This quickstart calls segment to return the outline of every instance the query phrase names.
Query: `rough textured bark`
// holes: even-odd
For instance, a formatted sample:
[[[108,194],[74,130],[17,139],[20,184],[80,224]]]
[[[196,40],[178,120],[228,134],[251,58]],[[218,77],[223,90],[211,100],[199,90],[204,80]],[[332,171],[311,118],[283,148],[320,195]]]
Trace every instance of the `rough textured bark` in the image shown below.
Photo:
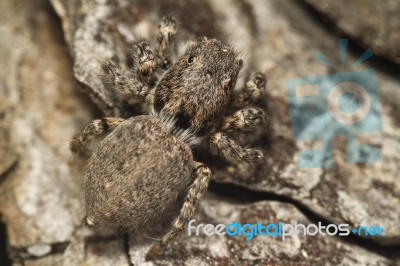
[[[400,63],[400,49],[398,44],[400,41],[400,21],[397,16],[400,10],[400,3],[397,1],[386,0],[382,1],[362,1],[358,0],[349,2],[345,1],[327,1],[305,0],[311,6],[323,16],[329,20],[331,20],[331,24],[338,28],[346,34],[357,40],[359,44],[365,47],[371,47],[375,53],[397,63]]]
[[[260,220],[269,222],[336,223],[379,225],[385,228],[385,237],[371,239],[326,237],[294,237],[285,241],[270,237],[258,237],[248,242],[242,237],[190,237],[186,234],[155,261],[146,264],[207,264],[232,265],[236,264],[285,265],[388,265],[397,261],[396,252],[400,242],[400,155],[398,106],[399,66],[375,59],[365,63],[365,67],[377,70],[384,128],[382,132],[372,137],[374,143],[381,147],[382,162],[376,165],[346,164],[346,142],[339,137],[334,148],[334,168],[308,170],[297,167],[299,151],[303,148],[292,138],[284,83],[288,78],[327,74],[332,71],[313,58],[318,49],[339,62],[337,39],[341,34],[321,24],[316,13],[295,1],[182,1],[79,1],[51,0],[54,11],[47,1],[8,0],[0,2],[0,9],[5,11],[0,20],[0,53],[3,64],[0,74],[0,210],[7,235],[7,252],[12,264],[37,265],[139,265],[145,263],[144,257],[151,244],[167,230],[176,210],[158,225],[127,236],[111,233],[95,233],[82,227],[83,207],[81,200],[80,179],[84,170],[84,163],[75,159],[68,149],[71,137],[93,118],[102,116],[97,107],[106,115],[128,116],[141,110],[126,110],[123,102],[110,93],[100,74],[99,60],[115,56],[126,69],[129,49],[132,43],[140,37],[151,38],[162,15],[173,11],[181,20],[181,32],[178,38],[177,55],[185,45],[185,41],[195,36],[228,37],[243,53],[247,70],[261,70],[268,76],[268,93],[262,105],[271,114],[272,128],[253,144],[262,146],[266,160],[255,166],[229,165],[207,154],[202,155],[214,170],[214,183],[210,192],[197,209],[196,223],[255,223]],[[351,42],[369,46],[397,62],[395,47],[389,43],[387,49],[378,47],[370,38],[355,35],[343,28],[352,37]],[[364,51],[353,46],[346,59],[352,63]],[[335,21],[345,20],[342,13],[320,8],[325,12],[331,11]],[[390,19],[377,16],[377,20],[391,23]],[[54,9],[61,19],[62,29],[55,14]]]

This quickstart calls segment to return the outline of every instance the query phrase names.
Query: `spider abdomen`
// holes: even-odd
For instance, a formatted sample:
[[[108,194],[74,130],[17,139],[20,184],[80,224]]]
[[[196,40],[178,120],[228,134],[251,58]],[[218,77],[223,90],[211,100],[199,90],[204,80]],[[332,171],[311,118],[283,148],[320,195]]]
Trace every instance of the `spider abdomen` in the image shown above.
[[[178,195],[188,187],[193,171],[193,157],[189,146],[172,134],[159,119],[149,116],[137,116],[124,121],[102,141],[90,159],[87,173],[85,177],[85,196],[87,216],[86,222],[90,225],[99,226],[118,226],[131,229],[141,226],[159,216],[175,202]]]

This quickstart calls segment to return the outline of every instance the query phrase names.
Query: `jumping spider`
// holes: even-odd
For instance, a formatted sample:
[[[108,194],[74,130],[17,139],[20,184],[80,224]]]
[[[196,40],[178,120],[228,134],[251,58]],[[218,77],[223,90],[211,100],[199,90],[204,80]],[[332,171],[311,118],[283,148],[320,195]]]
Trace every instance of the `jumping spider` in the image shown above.
[[[188,190],[183,206],[170,231],[153,247],[152,252],[171,242],[183,229],[194,213],[196,204],[207,188],[211,177],[211,171],[206,165],[193,159],[192,148],[202,145],[230,160],[249,163],[255,162],[263,156],[259,150],[241,147],[237,141],[240,135],[261,127],[266,119],[263,111],[256,107],[246,107],[259,98],[264,90],[265,80],[263,74],[258,74],[241,89],[234,92],[236,81],[243,63],[232,47],[220,41],[204,37],[190,43],[182,56],[168,68],[161,78],[151,87],[152,80],[156,69],[166,65],[169,59],[168,52],[177,28],[175,17],[167,16],[161,22],[153,50],[147,41],[140,41],[135,46],[135,77],[131,78],[127,77],[116,64],[109,59],[101,65],[105,74],[119,92],[128,100],[148,102],[149,114],[137,116],[126,119],[111,117],[95,120],[86,126],[81,134],[73,139],[71,146],[73,153],[82,154],[87,153],[88,146],[95,136],[105,133],[109,133],[101,142],[89,160],[87,173],[84,178],[86,213],[85,223],[89,226],[116,226],[132,230],[143,225],[159,216],[177,200],[178,196]],[[234,109],[228,117],[223,116]]]

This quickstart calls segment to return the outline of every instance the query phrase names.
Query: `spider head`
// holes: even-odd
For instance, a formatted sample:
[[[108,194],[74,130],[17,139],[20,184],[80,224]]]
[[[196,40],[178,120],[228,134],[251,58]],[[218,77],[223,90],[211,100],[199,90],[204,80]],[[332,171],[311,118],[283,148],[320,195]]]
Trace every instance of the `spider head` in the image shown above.
[[[237,58],[237,54],[233,48],[217,40],[204,37],[192,43],[188,47],[185,52],[177,61],[164,75],[157,85],[154,97],[154,107],[155,111],[176,119],[176,126],[185,129],[189,128],[198,135],[204,135],[215,126],[228,106],[240,70],[243,64],[242,60]]]

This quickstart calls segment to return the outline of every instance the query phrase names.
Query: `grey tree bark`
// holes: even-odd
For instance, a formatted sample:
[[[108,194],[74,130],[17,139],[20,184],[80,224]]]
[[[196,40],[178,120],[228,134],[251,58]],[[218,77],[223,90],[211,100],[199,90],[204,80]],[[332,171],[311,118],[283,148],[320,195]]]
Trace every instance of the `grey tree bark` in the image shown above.
[[[0,232],[0,260],[16,265],[130,265],[175,264],[182,265],[388,265],[400,263],[400,145],[398,106],[400,95],[398,34],[400,25],[394,14],[398,14],[400,7],[395,2],[355,1],[349,6],[343,1],[295,1],[262,0],[184,1],[127,1],[5,0],[0,3],[3,15],[0,19],[0,53],[2,60],[0,94],[0,211],[4,232]],[[384,237],[365,238],[356,236],[345,238],[321,236],[310,237],[294,236],[285,241],[271,237],[257,237],[247,242],[244,237],[192,236],[184,235],[155,261],[145,262],[144,257],[152,244],[167,230],[174,213],[155,227],[144,229],[136,234],[95,233],[80,225],[84,214],[80,182],[84,171],[84,162],[75,159],[69,150],[69,141],[89,120],[106,115],[129,116],[132,112],[125,109],[122,102],[108,91],[100,72],[99,61],[112,56],[124,64],[131,44],[140,37],[151,38],[162,15],[174,12],[181,21],[178,51],[185,45],[184,40],[203,35],[219,38],[228,37],[242,53],[247,64],[245,73],[260,69],[268,78],[268,92],[262,104],[271,116],[271,129],[254,144],[262,146],[266,160],[255,166],[231,165],[218,161],[211,165],[214,175],[210,190],[197,208],[196,223],[255,223],[259,221],[311,224],[321,221],[325,224],[379,225],[384,228]],[[336,63],[341,63],[336,40],[344,35],[350,38],[351,47],[347,55],[348,62],[354,62],[366,47],[371,47],[379,56],[364,63],[364,68],[374,68],[378,76],[383,129],[380,133],[364,136],[364,140],[380,148],[382,160],[379,164],[350,164],[346,162],[346,139],[340,138],[335,141],[333,155],[335,167],[331,169],[302,169],[297,166],[300,151],[305,149],[292,137],[285,85],[288,78],[327,74],[332,71],[314,58],[319,49]],[[360,12],[350,16],[350,9]]]

